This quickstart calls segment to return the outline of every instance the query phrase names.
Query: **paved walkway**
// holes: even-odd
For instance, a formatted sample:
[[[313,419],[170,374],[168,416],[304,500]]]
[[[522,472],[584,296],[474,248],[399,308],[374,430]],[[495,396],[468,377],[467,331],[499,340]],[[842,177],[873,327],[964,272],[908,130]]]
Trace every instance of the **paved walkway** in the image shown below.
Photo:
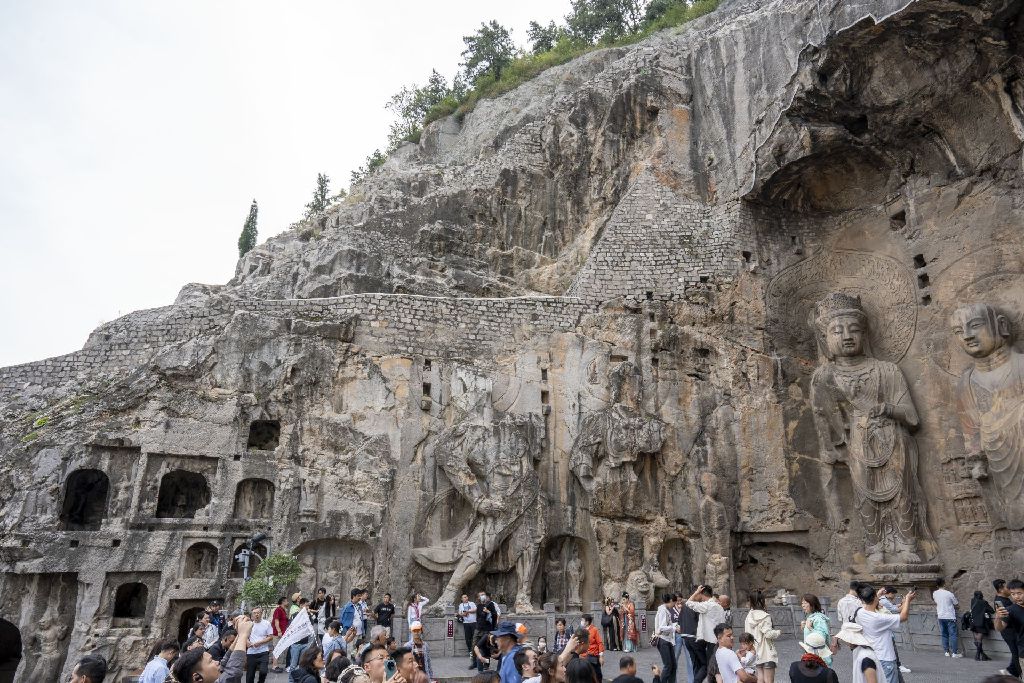
[[[905,676],[906,683],[978,683],[988,676],[996,673],[1009,662],[1001,656],[988,662],[977,662],[970,658],[952,659],[933,652],[911,652],[901,652],[902,662],[914,672]],[[444,657],[431,660],[435,675],[442,680],[467,680],[473,674],[467,669],[468,661],[464,658]],[[777,683],[785,683],[789,680],[788,673],[789,664],[797,660],[802,651],[794,640],[777,641],[777,646],[780,656],[780,670],[776,677]],[[638,675],[645,681],[651,681],[651,664],[661,664],[657,651],[651,648],[645,648],[634,655],[638,663]],[[835,656],[834,666],[842,683],[846,683],[852,680],[850,655],[841,652]],[[617,673],[618,658],[624,653],[608,652],[605,659],[604,676],[609,682]],[[686,679],[685,662],[680,658],[680,669],[676,683],[691,683]],[[268,683],[287,683],[287,674],[271,674]]]

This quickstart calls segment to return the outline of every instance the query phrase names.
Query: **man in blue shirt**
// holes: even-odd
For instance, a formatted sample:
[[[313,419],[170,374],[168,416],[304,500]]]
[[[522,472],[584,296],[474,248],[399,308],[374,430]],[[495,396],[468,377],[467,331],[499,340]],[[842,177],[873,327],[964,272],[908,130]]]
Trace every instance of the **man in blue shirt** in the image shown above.
[[[341,632],[343,633],[354,626],[358,615],[358,605],[361,594],[361,590],[357,588],[353,588],[350,593],[350,600],[342,610],[339,616],[339,620],[341,625]],[[361,622],[357,628],[357,633],[361,626]]]
[[[497,642],[501,657],[501,663],[499,671],[501,683],[522,683],[522,678],[515,668],[514,656],[521,648],[518,642],[518,635],[515,623],[505,621],[500,623],[492,635]]]
[[[146,666],[139,680],[139,683],[164,683],[169,674],[169,663],[178,657],[179,651],[179,644],[174,640],[169,640],[161,644],[159,652]]]

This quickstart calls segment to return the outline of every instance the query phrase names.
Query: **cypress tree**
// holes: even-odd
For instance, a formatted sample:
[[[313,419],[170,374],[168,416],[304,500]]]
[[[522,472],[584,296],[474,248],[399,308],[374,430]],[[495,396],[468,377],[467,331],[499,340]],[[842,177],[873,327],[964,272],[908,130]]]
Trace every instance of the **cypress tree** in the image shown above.
[[[252,202],[248,216],[246,220],[238,241],[239,258],[243,257],[246,253],[255,247],[257,242],[257,221],[258,207],[255,198]]]
[[[306,219],[311,218],[323,212],[329,206],[328,192],[329,176],[318,172],[317,181],[317,186],[314,192],[312,201],[306,205]]]

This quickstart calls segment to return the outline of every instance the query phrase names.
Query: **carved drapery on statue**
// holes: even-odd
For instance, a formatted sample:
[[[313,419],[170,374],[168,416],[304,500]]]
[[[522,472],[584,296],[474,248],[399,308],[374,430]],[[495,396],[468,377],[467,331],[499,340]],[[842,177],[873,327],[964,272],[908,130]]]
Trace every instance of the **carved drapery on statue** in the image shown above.
[[[610,374],[611,394],[611,406],[584,416],[570,454],[569,466],[587,492],[593,493],[600,483],[616,473],[616,487],[627,486],[637,480],[631,466],[641,454],[658,454],[665,441],[663,424],[659,419],[643,412],[640,389],[641,373],[633,363],[623,362]]]
[[[530,588],[538,559],[538,547],[543,536],[539,503],[539,483],[536,469],[544,425],[538,415],[521,416],[496,412],[491,404],[488,390],[468,391],[457,400],[460,416],[454,424],[441,432],[433,447],[436,460],[455,490],[472,504],[473,512],[468,524],[451,539],[429,546],[412,549],[414,561],[432,571],[453,573],[436,604],[437,610],[454,604],[466,585],[478,574],[487,560],[510,538],[515,547],[517,578],[516,611],[533,610]],[[481,378],[474,378],[466,386],[477,386]]]
[[[833,469],[836,462],[844,462],[849,468],[854,490],[854,502],[865,530],[867,558],[870,565],[876,568],[884,564],[916,564],[922,561],[917,541],[927,535],[923,506],[924,497],[918,481],[918,448],[910,430],[918,428],[919,418],[902,372],[895,364],[873,358],[866,344],[869,321],[858,297],[834,292],[818,302],[814,309],[812,322],[817,332],[822,360],[811,379],[811,401],[823,459],[826,466],[825,484],[829,522],[833,528],[840,528],[842,518]]]
[[[961,307],[954,312],[951,322],[953,331],[963,349],[976,363],[962,374],[957,391],[958,409],[967,459],[972,466],[972,475],[977,479],[989,479],[998,513],[1008,529],[1024,529],[1024,355],[1012,348],[1012,333],[1008,318],[989,305],[976,304]]]

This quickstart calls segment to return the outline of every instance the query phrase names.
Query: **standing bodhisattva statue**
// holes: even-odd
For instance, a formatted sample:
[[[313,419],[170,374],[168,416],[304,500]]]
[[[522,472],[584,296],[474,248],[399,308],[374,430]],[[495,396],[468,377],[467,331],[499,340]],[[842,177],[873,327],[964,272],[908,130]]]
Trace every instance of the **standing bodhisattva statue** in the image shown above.
[[[1024,355],[1013,349],[1009,320],[990,305],[974,304],[960,307],[952,315],[951,323],[953,332],[965,352],[975,359],[975,364],[963,373],[958,388],[958,409],[968,463],[972,465],[972,476],[977,479],[990,478],[999,513],[1009,529],[1024,529]]]
[[[825,484],[830,525],[838,529],[842,519],[833,469],[836,462],[848,464],[854,491],[854,501],[865,531],[867,559],[870,566],[892,563],[921,563],[917,540],[926,530],[923,520],[923,497],[917,477],[918,463],[917,445],[910,431],[919,426],[919,418],[901,370],[895,364],[873,358],[867,346],[868,319],[859,297],[833,292],[815,305],[813,319],[823,359],[813,375],[811,386],[811,402],[823,458],[826,464]]]

